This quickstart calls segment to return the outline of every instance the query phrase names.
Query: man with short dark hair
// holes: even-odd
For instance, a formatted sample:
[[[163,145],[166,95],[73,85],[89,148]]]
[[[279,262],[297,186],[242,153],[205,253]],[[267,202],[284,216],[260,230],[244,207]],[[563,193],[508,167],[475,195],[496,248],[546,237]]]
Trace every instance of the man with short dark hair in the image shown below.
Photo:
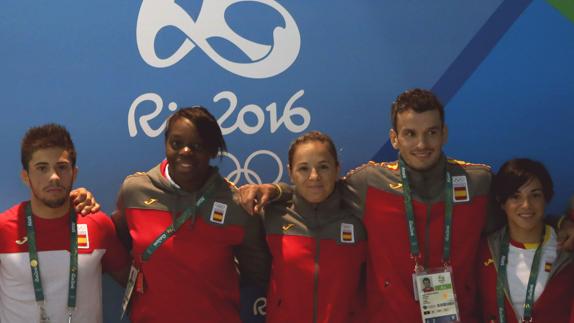
[[[125,281],[129,264],[129,256],[117,238],[111,218],[100,212],[84,216],[77,216],[70,198],[70,193],[78,171],[76,164],[76,152],[69,134],[64,127],[53,124],[30,128],[22,140],[21,153],[22,169],[21,178],[30,191],[30,200],[17,204],[0,215],[0,322],[102,322],[101,279],[102,266],[113,278],[121,282]],[[85,198],[85,191],[78,194]],[[92,211],[88,206],[87,213]]]
[[[399,153],[398,161],[380,163],[370,162],[348,173],[344,179],[349,190],[345,198],[363,220],[368,236],[368,259],[366,284],[369,322],[424,322],[428,320],[474,322],[480,320],[477,305],[476,266],[477,252],[481,235],[487,226],[491,174],[489,166],[459,161],[445,157],[442,149],[447,140],[448,130],[444,120],[444,108],[436,96],[430,91],[422,89],[412,89],[404,92],[397,97],[391,108],[392,128],[389,132],[390,142]],[[254,189],[252,185],[241,189],[243,205],[250,210],[257,210],[280,191],[270,185]],[[446,295],[447,302],[429,297],[422,300],[424,286],[418,286],[415,282],[440,276],[442,296]],[[256,206],[252,205],[254,198],[258,202]],[[283,186],[283,191],[288,191],[289,187]]]
[[[413,275],[425,275],[444,269],[452,280],[456,297],[451,300],[453,309],[458,308],[458,315],[444,318],[470,322],[477,319],[476,304],[475,261],[481,234],[485,226],[491,175],[489,166],[467,163],[447,158],[441,149],[447,140],[448,130],[444,122],[444,109],[438,99],[429,91],[421,89],[411,89],[399,95],[391,107],[392,127],[389,133],[391,145],[399,152],[399,160],[392,162],[366,164],[350,172],[345,179],[352,193],[350,200],[357,204],[368,232],[369,262],[367,273],[367,298],[369,320],[379,322],[393,316],[397,322],[420,322],[422,315],[417,297],[419,290],[425,287],[413,284]]]

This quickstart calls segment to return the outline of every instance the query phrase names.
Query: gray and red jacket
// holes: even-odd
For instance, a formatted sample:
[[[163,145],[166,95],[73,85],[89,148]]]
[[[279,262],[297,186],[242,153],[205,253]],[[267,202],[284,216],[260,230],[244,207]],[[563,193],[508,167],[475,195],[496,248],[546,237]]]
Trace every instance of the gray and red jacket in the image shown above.
[[[264,223],[268,244],[272,257],[272,267],[267,302],[267,322],[349,322],[355,320],[362,310],[361,305],[360,285],[361,275],[366,257],[366,234],[360,219],[343,206],[338,186],[327,200],[319,204],[310,204],[297,194],[288,202],[271,204],[265,208]]]
[[[533,322],[540,323],[568,322],[574,299],[574,262],[572,253],[564,251],[559,251],[556,259],[552,265],[548,281],[542,293],[534,304],[532,312]],[[482,309],[483,322],[498,322],[498,309],[496,289],[497,283],[497,269],[495,265],[499,263],[500,255],[500,246],[503,235],[508,228],[504,227],[497,232],[490,235],[481,242],[479,269],[480,281],[479,287]],[[518,322],[513,308],[509,300],[508,282],[505,282],[505,304],[506,322],[511,323]]]
[[[133,291],[130,318],[133,323],[151,322],[240,322],[239,307],[239,271],[242,281],[253,282],[264,285],[268,275],[269,259],[259,218],[249,216],[233,199],[234,188],[214,168],[206,183],[198,192],[190,193],[177,188],[165,178],[166,160],[146,173],[137,173],[126,178],[119,193],[118,208],[113,218],[121,238],[130,248],[135,263],[143,273],[143,291]],[[149,260],[142,261],[142,253],[184,210],[195,204],[212,182],[216,182],[217,188],[185,223],[152,254]]]
[[[369,322],[421,322],[420,308],[413,295],[412,275],[415,264],[410,254],[407,224],[398,162],[382,163],[371,162],[360,167],[348,174],[345,179],[349,189],[346,198],[363,216],[363,220],[368,236],[367,285],[367,299]],[[421,261],[425,268],[443,267],[444,205],[445,169],[449,171],[457,183],[457,192],[453,196],[452,242],[450,262],[453,270],[454,286],[462,322],[473,322],[478,317],[476,276],[476,262],[481,234],[486,224],[489,188],[491,180],[490,167],[447,159],[443,156],[438,164],[432,169],[420,173],[407,167],[407,173],[411,187],[417,236],[421,254]],[[464,180],[467,184],[465,190],[460,190],[460,184]]]

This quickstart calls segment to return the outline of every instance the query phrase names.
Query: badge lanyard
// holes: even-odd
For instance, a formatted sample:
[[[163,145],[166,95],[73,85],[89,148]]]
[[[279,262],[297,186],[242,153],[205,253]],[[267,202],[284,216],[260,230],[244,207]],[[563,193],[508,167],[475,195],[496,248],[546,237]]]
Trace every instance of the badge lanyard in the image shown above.
[[[167,227],[167,229],[155,239],[153,243],[148,246],[142,255],[142,260],[147,261],[156,250],[182,226],[190,217],[194,216],[196,209],[200,207],[207,199],[211,195],[213,194],[217,186],[217,182],[215,180],[218,177],[214,177],[213,183],[212,181],[206,189],[204,194],[198,199],[196,203],[189,207]]]
[[[411,256],[415,262],[415,272],[420,272],[424,270],[423,266],[418,263],[418,259],[421,257],[416,232],[416,227],[412,202],[411,191],[406,172],[406,168],[403,161],[399,159],[400,174],[403,188],[403,197],[405,206],[408,228]],[[448,266],[450,259],[451,237],[452,229],[452,210],[453,206],[452,195],[452,178],[449,172],[446,170],[445,197],[445,228],[444,235],[443,258],[443,263],[445,267]]]
[[[214,194],[218,186],[217,177],[214,176],[206,186],[205,193],[198,199],[196,203],[187,208],[180,216],[175,218],[171,224],[155,239],[153,243],[146,248],[141,257],[141,261],[145,261],[149,260],[153,253],[168,239],[190,218],[192,218],[192,225],[195,218],[195,211],[209,198]],[[122,310],[121,319],[125,315],[131,298],[132,293],[135,287],[140,293],[143,293],[143,272],[141,272],[141,263],[134,261],[131,268],[127,284],[122,302]]]
[[[31,203],[27,203],[26,208],[26,224],[28,243],[28,249],[32,278],[36,301],[40,307],[41,322],[49,322],[49,318],[47,315],[44,305],[45,299],[41,280],[39,259],[37,249],[34,224],[32,212]],[[78,251],[77,216],[74,210],[70,209],[70,260],[69,271],[68,294],[68,322],[71,322],[72,313],[76,306],[77,279],[78,277]]]
[[[500,323],[505,323],[506,321],[504,301],[505,300],[504,285],[507,280],[507,269],[509,246],[509,235],[507,231],[502,240],[500,252],[500,258],[497,281],[497,299],[499,318]],[[540,265],[539,267],[542,252],[542,248],[546,227],[544,229],[541,241],[535,252],[533,261],[531,267],[530,274],[527,286],[526,294],[523,317],[523,322],[530,322],[532,314],[532,307],[534,303],[534,294],[539,271]]]

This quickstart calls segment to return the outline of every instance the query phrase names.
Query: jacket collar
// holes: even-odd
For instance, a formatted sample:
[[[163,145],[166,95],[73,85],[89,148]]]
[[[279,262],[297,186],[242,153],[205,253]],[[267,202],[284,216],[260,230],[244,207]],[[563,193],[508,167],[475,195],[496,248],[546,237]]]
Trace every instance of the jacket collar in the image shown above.
[[[219,174],[217,167],[211,167],[210,171],[210,175],[207,179],[203,185],[198,191],[194,192],[188,192],[182,189],[178,185],[173,185],[171,181],[167,178],[165,173],[167,165],[167,160],[163,160],[160,164],[151,169],[147,174],[154,186],[158,187],[164,191],[173,193],[178,195],[185,196],[199,196],[203,195],[212,182],[222,182],[223,178]]]
[[[407,174],[411,190],[419,197],[424,200],[434,200],[440,197],[444,190],[445,184],[445,177],[447,161],[446,155],[442,154],[437,164],[427,170],[422,171],[414,170],[403,161],[406,166]]]
[[[504,227],[493,233],[489,235],[487,239],[489,250],[497,269],[498,272],[498,262],[500,258],[500,245],[504,237],[504,236],[508,234],[508,229],[506,225]],[[554,263],[550,272],[549,278],[553,277],[557,273],[569,263],[574,261],[574,254],[563,250],[560,250]],[[507,282],[504,282],[507,292],[509,288]],[[548,226],[547,225],[547,228],[554,229]]]
[[[340,189],[341,185],[337,183],[334,190],[331,194],[325,201],[315,204],[307,201],[295,191],[293,197],[293,204],[292,209],[298,214],[311,230],[322,226],[327,223],[335,221],[344,215],[340,212],[342,207],[341,202],[341,194]]]

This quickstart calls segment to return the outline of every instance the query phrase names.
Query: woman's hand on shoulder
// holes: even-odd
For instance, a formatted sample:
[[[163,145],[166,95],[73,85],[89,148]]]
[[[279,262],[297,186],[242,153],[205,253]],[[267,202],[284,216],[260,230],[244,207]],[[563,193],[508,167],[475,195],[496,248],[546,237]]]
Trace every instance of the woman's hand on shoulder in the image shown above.
[[[81,187],[74,190],[70,192],[70,197],[75,210],[78,214],[85,215],[98,212],[100,209],[100,204],[96,200],[92,193],[85,188]]]
[[[246,184],[238,188],[238,196],[240,205],[251,215],[262,213],[264,206],[271,202],[281,196],[281,190],[279,186],[275,184]]]

